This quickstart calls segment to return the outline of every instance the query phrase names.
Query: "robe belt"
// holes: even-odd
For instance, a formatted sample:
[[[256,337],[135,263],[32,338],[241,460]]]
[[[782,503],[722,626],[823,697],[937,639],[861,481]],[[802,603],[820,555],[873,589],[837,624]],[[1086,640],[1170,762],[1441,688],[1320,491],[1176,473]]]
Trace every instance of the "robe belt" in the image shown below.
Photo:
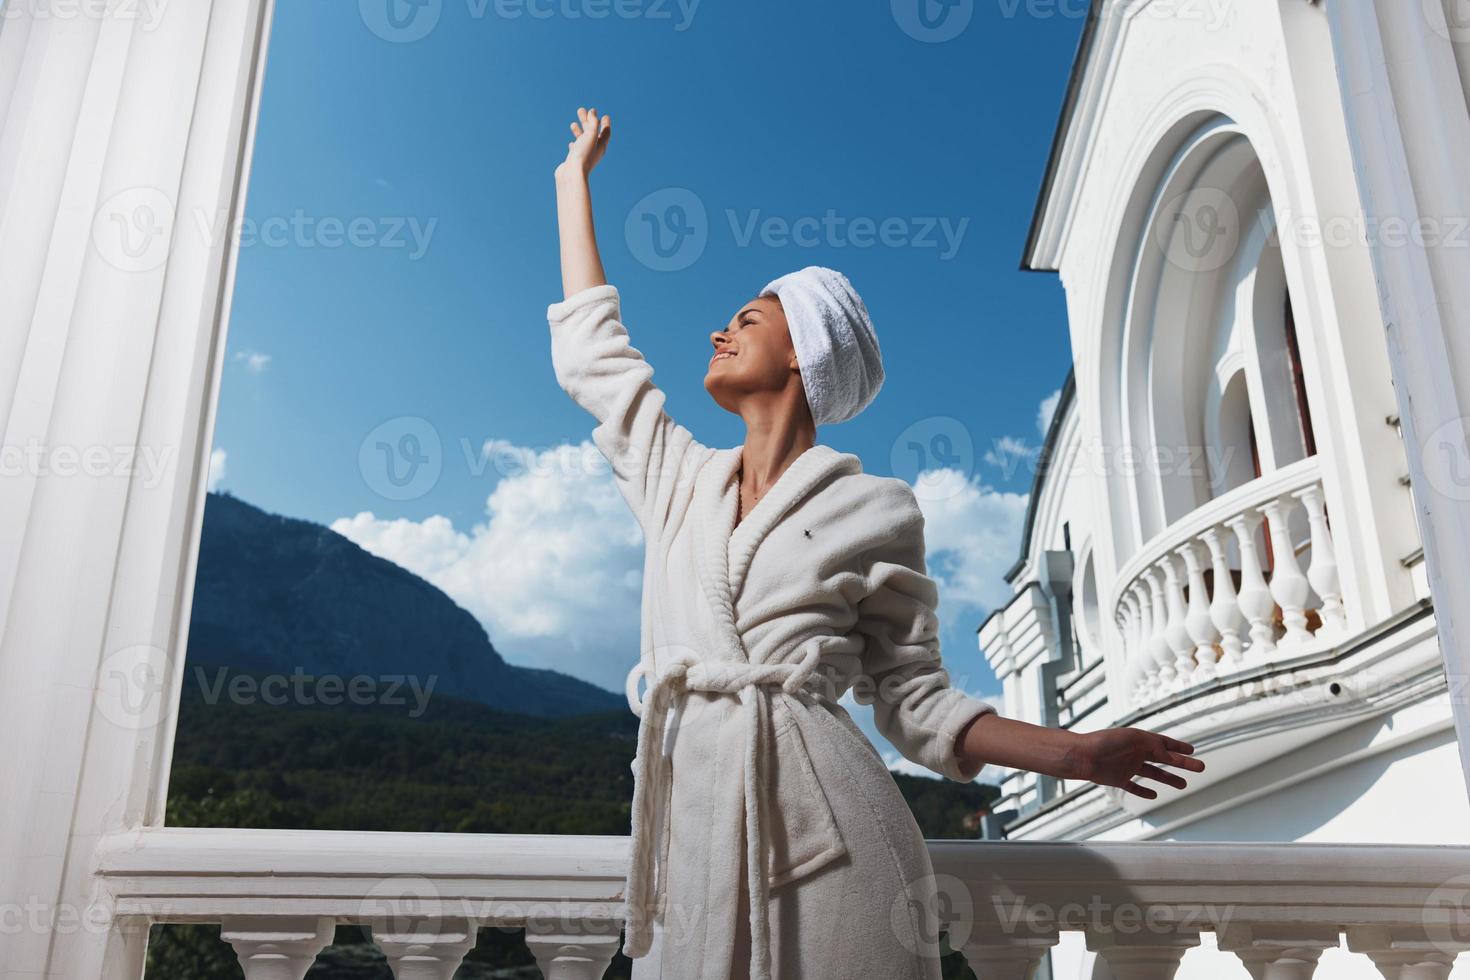
[[[761,806],[764,797],[766,741],[770,726],[770,701],[764,689],[779,684],[782,694],[794,694],[814,676],[820,653],[816,645],[799,663],[751,664],[742,662],[697,660],[685,653],[676,654],[655,677],[643,663],[628,674],[627,693],[641,719],[634,763],[633,833],[625,900],[625,954],[638,958],[649,950],[653,914],[664,895],[667,872],[673,734],[677,729],[679,710],[670,706],[675,696],[690,691],[738,695],[746,727],[745,790],[746,856],[751,918],[751,980],[770,978],[770,963],[765,826]],[[664,730],[662,751],[653,751],[653,732],[660,727]],[[640,677],[652,681],[641,702],[635,694]],[[653,865],[656,836],[657,868]]]

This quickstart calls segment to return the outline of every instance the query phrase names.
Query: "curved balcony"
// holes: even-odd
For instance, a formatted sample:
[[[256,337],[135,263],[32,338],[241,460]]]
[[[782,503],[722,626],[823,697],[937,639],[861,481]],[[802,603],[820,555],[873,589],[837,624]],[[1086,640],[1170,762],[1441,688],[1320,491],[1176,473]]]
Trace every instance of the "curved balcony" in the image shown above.
[[[1312,456],[1247,484],[1199,508],[1150,541],[1122,570],[1112,609],[1124,640],[1126,659],[1125,685],[1133,707],[1140,708],[1213,679],[1326,649],[1348,632],[1349,610],[1345,608],[1317,458]],[[1267,676],[1257,685],[1244,686],[1248,696],[1296,685],[1290,672]]]
[[[1025,980],[1061,937],[1081,938],[1119,980],[1174,978],[1182,957],[1209,933],[1255,977],[1310,977],[1325,951],[1333,950],[1332,976],[1341,976],[1341,945],[1366,955],[1384,977],[1444,980],[1470,941],[1463,918],[1470,887],[1470,848],[1331,844],[1093,843],[930,841],[935,900],[951,942],[982,980]],[[547,980],[598,980],[620,945],[619,902],[627,853],[627,838],[154,828],[103,838],[94,872],[104,925],[118,942],[109,943],[108,961],[66,976],[137,976],[142,936],[155,923],[219,923],[248,980],[301,980],[340,922],[366,926],[398,980],[449,980],[474,944],[479,926],[525,927],[529,946]]]

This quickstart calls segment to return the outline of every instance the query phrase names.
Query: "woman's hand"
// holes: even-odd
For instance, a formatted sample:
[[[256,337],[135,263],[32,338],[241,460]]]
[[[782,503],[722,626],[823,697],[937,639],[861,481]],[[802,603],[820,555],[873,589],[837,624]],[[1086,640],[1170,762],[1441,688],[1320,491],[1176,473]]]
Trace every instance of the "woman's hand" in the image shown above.
[[[574,139],[568,145],[567,159],[556,167],[556,195],[564,299],[590,287],[607,283],[596,241],[588,176],[605,152],[611,133],[610,117],[599,117],[594,109],[578,108],[579,121],[570,124]]]
[[[1160,766],[1199,772],[1204,770],[1205,763],[1192,755],[1194,749],[1190,744],[1152,732],[1135,728],[1112,728],[1078,735],[1074,744],[1067,754],[1072,777],[1107,786],[1119,788],[1145,799],[1157,799],[1157,791],[1133,781],[1139,778],[1149,779],[1180,790],[1188,785],[1183,777]]]
[[[610,141],[611,131],[610,116],[599,116],[595,109],[578,108],[578,121],[570,123],[570,128],[574,138],[569,142],[566,159],[557,168],[557,176],[578,176],[585,179],[602,158]]]
[[[1137,728],[1113,728],[1079,735],[1067,729],[1044,727],[991,713],[978,715],[963,727],[957,739],[956,751],[962,773],[977,774],[987,764],[1030,771],[1068,780],[1083,780],[1118,788],[1146,799],[1156,799],[1157,791],[1133,782],[1137,778],[1147,778],[1181,790],[1187,786],[1184,778],[1160,766],[1199,772],[1206,768],[1203,761],[1194,757],[1191,744]]]

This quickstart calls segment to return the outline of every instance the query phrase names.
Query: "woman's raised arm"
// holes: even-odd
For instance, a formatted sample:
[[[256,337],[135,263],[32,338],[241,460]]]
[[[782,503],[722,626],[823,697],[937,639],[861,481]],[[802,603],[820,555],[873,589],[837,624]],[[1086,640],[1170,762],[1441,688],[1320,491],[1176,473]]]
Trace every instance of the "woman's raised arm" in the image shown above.
[[[610,116],[599,117],[595,109],[578,108],[578,121],[570,124],[573,140],[568,143],[567,157],[555,170],[561,262],[564,299],[590,287],[607,284],[596,242],[592,212],[589,179],[592,170],[604,155],[611,136]]]

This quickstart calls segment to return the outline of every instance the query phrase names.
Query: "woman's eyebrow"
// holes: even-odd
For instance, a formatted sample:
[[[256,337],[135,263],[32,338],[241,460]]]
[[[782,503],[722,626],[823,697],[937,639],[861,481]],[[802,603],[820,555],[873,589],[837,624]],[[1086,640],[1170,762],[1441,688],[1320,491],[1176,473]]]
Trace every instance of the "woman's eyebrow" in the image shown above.
[[[743,310],[737,315],[737,319],[746,315],[749,314],[763,315],[760,309],[755,307],[750,307]]]

